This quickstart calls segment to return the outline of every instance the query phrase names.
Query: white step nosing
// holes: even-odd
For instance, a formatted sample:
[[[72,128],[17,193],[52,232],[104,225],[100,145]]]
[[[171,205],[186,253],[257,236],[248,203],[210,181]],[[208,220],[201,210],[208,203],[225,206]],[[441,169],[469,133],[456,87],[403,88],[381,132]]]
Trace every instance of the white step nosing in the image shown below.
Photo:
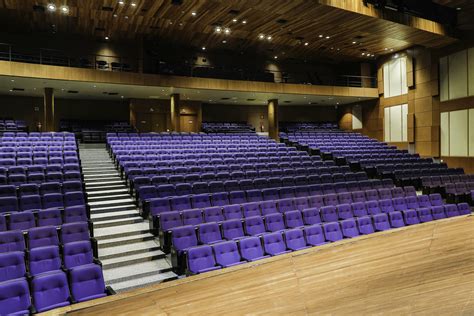
[[[162,269],[143,272],[137,273],[135,274],[117,278],[105,281],[109,285],[110,285],[127,281],[135,279],[138,279],[153,276],[157,276],[165,274],[169,272],[173,272],[171,266],[170,268],[166,268]]]
[[[165,273],[147,277],[136,279],[136,278],[129,281],[125,281],[117,283],[111,285],[113,289],[119,293],[151,285],[156,284],[162,283],[178,279],[178,276],[171,272],[167,272],[164,278]]]
[[[89,197],[98,196],[99,196],[102,194],[109,194],[126,192],[128,195],[128,191],[125,186],[123,188],[117,189],[106,190],[98,191],[86,192]]]
[[[149,233],[143,233],[143,234],[128,236],[119,237],[107,239],[98,240],[99,249],[104,248],[110,248],[124,245],[137,244],[138,244],[145,241],[153,241],[157,238]]]
[[[111,259],[106,259],[102,261],[102,265],[103,269],[109,269],[127,266],[138,263],[155,261],[158,260],[163,259],[167,256],[163,252],[159,251],[153,251],[155,252],[142,253],[128,256],[118,257]]]
[[[111,247],[99,247],[99,259],[102,260],[120,256],[125,256],[137,253],[153,251],[159,251],[160,249],[159,244],[153,239],[151,240],[147,240],[140,242],[135,243],[123,244]]]
[[[112,228],[110,227],[105,227],[103,228],[94,229],[94,234],[96,239],[99,240],[104,240],[111,239],[119,237],[126,237],[130,236],[141,235],[146,233],[150,233],[149,227],[148,229],[140,229],[123,232],[112,234],[100,234],[100,230],[103,229]]]
[[[140,216],[140,214],[135,210],[121,210],[119,211],[109,212],[99,213],[95,212],[91,212],[91,218],[93,221],[100,220],[106,220],[111,218],[109,217],[122,216],[128,216],[133,217]]]
[[[117,219],[106,221],[93,221],[94,223],[94,228],[98,228],[96,229],[110,227],[124,226],[132,224],[140,223],[144,221],[142,217],[136,217],[132,218],[127,218],[121,219]]]
[[[108,205],[113,205],[117,204],[130,203],[134,204],[136,202],[131,198],[127,198],[125,199],[121,199],[110,201],[104,201],[100,202],[100,201],[93,202],[89,202],[90,207],[91,206]]]

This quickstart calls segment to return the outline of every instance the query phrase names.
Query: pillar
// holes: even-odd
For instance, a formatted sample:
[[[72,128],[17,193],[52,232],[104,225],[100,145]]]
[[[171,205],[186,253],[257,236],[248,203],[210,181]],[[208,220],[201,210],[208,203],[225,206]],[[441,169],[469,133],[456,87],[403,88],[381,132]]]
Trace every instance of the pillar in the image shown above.
[[[278,141],[279,139],[279,135],[278,114],[278,100],[276,99],[271,99],[273,100],[268,100],[268,129],[269,137]]]
[[[371,65],[368,63],[362,63],[360,64],[361,74],[361,87],[366,87],[370,88],[372,85],[370,77],[371,75]]]
[[[44,88],[44,116],[42,126],[42,131],[50,132],[55,131],[55,109],[54,96],[54,92],[53,88]]]
[[[180,114],[179,110],[180,96],[179,94],[172,94],[170,98],[170,104],[171,124],[171,131],[181,132],[180,131]]]

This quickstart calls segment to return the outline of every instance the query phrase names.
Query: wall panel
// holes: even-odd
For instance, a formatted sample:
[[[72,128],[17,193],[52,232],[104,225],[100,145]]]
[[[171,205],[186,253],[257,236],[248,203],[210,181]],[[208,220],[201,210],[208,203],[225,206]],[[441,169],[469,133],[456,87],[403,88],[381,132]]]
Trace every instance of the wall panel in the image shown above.
[[[441,113],[441,124],[440,128],[441,140],[441,155],[444,156],[448,156],[450,155],[449,136],[449,129],[450,131],[449,124],[449,112],[445,112]]]
[[[406,142],[408,137],[407,136],[407,129],[408,131],[407,124],[408,106],[408,104],[403,104],[401,107],[401,123],[402,141],[405,142]]]
[[[354,105],[352,108],[352,129],[361,129],[363,128],[362,119],[362,107],[359,105]]]
[[[402,140],[402,107],[400,106],[393,106],[395,107],[390,107],[390,141],[393,142],[401,142]]]
[[[440,100],[443,101],[449,100],[449,80],[448,61],[448,57],[444,57],[440,59],[439,78],[440,76]]]
[[[467,52],[468,51],[464,50],[451,55],[450,55],[448,59],[449,69],[449,98],[453,99],[466,97],[468,95],[467,72]]]
[[[385,108],[384,109],[384,141],[386,142],[390,142],[391,138],[390,133],[390,109],[391,108],[387,107]]]
[[[468,51],[468,85],[469,85],[468,89],[469,91],[468,92],[469,96],[474,96],[474,48],[470,48]]]
[[[456,111],[450,112],[449,119],[449,123],[450,127],[449,132],[450,154],[452,156],[458,156],[462,157],[468,155],[468,110],[462,110],[460,111]]]
[[[468,122],[469,133],[468,137],[469,143],[469,155],[470,157],[474,157],[474,109],[470,109],[469,112],[469,124]]]

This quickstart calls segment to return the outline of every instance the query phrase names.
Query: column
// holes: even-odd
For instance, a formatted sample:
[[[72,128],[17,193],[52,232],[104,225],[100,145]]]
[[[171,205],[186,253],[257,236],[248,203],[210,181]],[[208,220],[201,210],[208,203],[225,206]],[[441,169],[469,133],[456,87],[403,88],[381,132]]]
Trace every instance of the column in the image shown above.
[[[279,141],[279,135],[278,114],[278,100],[276,99],[271,99],[273,100],[268,100],[268,127],[269,137],[278,141]]]
[[[170,104],[171,124],[171,131],[181,132],[180,131],[180,115],[179,111],[180,95],[178,94],[172,94],[170,98]]]
[[[44,88],[44,114],[42,130],[48,132],[55,131],[55,111],[54,96],[54,92],[53,88]]]

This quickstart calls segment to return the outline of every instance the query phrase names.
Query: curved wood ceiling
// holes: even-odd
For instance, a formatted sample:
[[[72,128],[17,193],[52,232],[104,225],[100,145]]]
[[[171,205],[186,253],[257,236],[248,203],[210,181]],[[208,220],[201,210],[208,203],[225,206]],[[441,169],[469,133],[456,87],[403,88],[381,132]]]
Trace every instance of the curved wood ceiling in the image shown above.
[[[121,5],[118,0],[23,0],[2,0],[0,4],[0,15],[2,27],[10,31],[49,32],[53,30],[58,33],[83,35],[94,38],[103,38],[108,35],[113,40],[137,39],[142,38],[161,39],[199,48],[205,46],[207,50],[218,49],[228,49],[238,51],[255,51],[272,57],[275,55],[300,59],[328,58],[335,60],[360,60],[367,59],[366,54],[378,56],[387,53],[392,49],[396,51],[415,45],[431,47],[441,47],[454,42],[454,38],[437,34],[420,29],[319,3],[329,1],[302,0],[183,0],[181,5],[172,4],[172,0],[124,0],[125,4]],[[35,5],[44,7],[49,3],[54,3],[59,9],[55,12],[34,10]],[[61,13],[59,7],[66,3],[70,9],[67,15]],[[230,34],[216,32],[216,26],[230,29]],[[362,1],[353,0],[355,12],[362,5]],[[261,34],[265,35],[264,39],[259,39]],[[272,40],[267,40],[266,36],[271,36]]]

